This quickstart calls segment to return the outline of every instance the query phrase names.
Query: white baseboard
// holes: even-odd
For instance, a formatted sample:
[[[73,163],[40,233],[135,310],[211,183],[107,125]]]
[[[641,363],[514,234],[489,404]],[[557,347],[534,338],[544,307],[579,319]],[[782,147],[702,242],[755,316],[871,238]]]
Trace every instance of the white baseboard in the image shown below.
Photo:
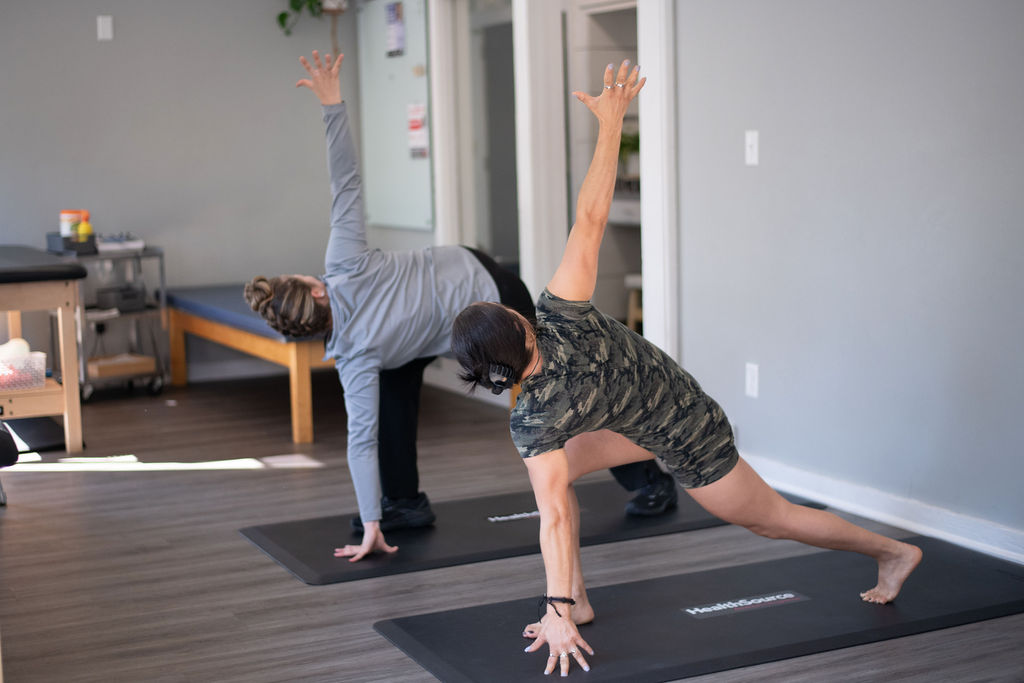
[[[743,457],[769,485],[781,491],[806,497],[834,508],[887,524],[940,539],[990,555],[1018,563],[1024,564],[1024,531],[980,518],[968,516],[916,500],[901,497],[876,489],[843,481],[790,466],[769,458],[743,453]]]

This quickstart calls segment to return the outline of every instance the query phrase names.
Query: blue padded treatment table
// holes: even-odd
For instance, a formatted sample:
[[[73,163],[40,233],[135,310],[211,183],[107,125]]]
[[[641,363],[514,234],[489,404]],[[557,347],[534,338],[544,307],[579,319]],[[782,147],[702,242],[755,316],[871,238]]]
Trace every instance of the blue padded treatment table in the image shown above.
[[[172,385],[181,386],[187,384],[187,366],[185,334],[191,334],[286,367],[289,372],[292,434],[293,443],[311,443],[313,439],[311,371],[317,368],[333,367],[333,361],[323,361],[324,343],[320,338],[295,338],[282,335],[271,328],[243,299],[243,283],[231,284],[176,288],[167,292],[169,323]]]
[[[11,338],[21,336],[21,311],[55,310],[58,326],[58,348],[53,350],[60,357],[61,383],[48,378],[41,388],[0,391],[0,419],[38,417],[59,415],[63,417],[64,445],[69,453],[82,451],[82,430],[79,391],[79,362],[75,313],[79,305],[79,280],[86,277],[86,270],[81,264],[43,250],[21,245],[0,245],[0,311],[7,311],[8,332]]]
[[[597,616],[593,623],[580,627],[580,633],[595,651],[586,674],[573,662],[568,680],[640,683],[667,681],[880,641],[1024,612],[1024,567],[931,538],[918,537],[905,540],[922,548],[924,558],[891,605],[863,603],[858,593],[872,585],[877,574],[874,561],[859,554],[833,551],[599,587],[588,591]],[[375,622],[374,628],[439,680],[447,682],[545,680],[542,671],[549,651],[545,644],[537,653],[523,653],[530,641],[520,636],[523,625],[536,620],[538,596],[516,600]]]

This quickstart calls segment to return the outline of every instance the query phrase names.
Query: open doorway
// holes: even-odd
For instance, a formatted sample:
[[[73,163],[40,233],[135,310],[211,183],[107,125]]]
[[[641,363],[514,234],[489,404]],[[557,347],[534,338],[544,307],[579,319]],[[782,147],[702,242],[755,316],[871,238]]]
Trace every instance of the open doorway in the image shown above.
[[[473,106],[473,153],[472,158],[475,200],[474,224],[477,244],[492,255],[498,263],[516,272],[519,268],[519,219],[517,198],[515,100],[511,0],[474,0],[470,5],[470,75],[476,97]]]
[[[457,220],[439,220],[439,243],[475,244],[490,251],[497,243],[492,224],[491,194],[512,186],[492,182],[490,167],[497,160],[490,154],[484,83],[514,91],[515,126],[508,129],[508,146],[515,144],[515,166],[511,154],[504,157],[518,172],[515,189],[518,198],[515,210],[520,275],[536,296],[557,267],[575,197],[592,155],[596,131],[590,115],[568,92],[577,88],[599,92],[601,71],[606,64],[628,58],[641,64],[642,72],[660,87],[647,87],[630,120],[640,132],[642,192],[618,194],[612,210],[626,212],[626,218],[616,215],[602,255],[603,281],[598,283],[598,305],[617,317],[626,319],[629,299],[625,276],[642,274],[643,298],[643,335],[681,360],[680,219],[679,215],[677,101],[671,84],[676,83],[675,0],[570,0],[564,3],[527,0],[434,0],[428,5],[439,16],[430,29],[438,63],[458,80],[434,79],[442,93],[431,98],[443,103],[448,97],[459,112],[450,130],[439,124],[438,149],[457,148],[458,163],[447,163],[439,172],[444,207],[457,207]],[[506,83],[484,77],[483,57],[484,28],[513,24],[513,79]],[[643,218],[641,230],[636,199],[639,195]]]
[[[600,268],[593,300],[598,309],[628,324],[638,332],[642,330],[641,286],[642,274],[641,253],[639,135],[638,103],[634,100],[625,118],[616,189],[600,255]],[[608,11],[599,7],[593,10],[584,9],[571,15],[567,45],[568,78],[570,89],[585,89],[593,95],[601,91],[603,68],[610,63],[617,66],[625,59],[637,62],[638,37],[637,10],[633,7]],[[575,198],[588,168],[597,134],[596,123],[589,111],[570,98],[568,114],[571,196]]]

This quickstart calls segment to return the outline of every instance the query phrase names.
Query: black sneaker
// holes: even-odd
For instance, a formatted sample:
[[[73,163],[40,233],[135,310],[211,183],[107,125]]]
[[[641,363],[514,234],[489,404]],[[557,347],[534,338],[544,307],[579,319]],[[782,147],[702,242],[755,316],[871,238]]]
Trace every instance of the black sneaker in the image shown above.
[[[435,521],[436,517],[431,508],[426,493],[420,492],[415,498],[391,499],[386,496],[382,497],[382,518],[379,526],[384,532],[402,529],[429,526]],[[353,518],[351,523],[354,531],[363,532],[363,523],[358,515]]]
[[[656,481],[644,486],[639,492],[625,507],[626,514],[634,516],[658,516],[677,507],[678,498],[676,480],[670,475],[662,472]]]

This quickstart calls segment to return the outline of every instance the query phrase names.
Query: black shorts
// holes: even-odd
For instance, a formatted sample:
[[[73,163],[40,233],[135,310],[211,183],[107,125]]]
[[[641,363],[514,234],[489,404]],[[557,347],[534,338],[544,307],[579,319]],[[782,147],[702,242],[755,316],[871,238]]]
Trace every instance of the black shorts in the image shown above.
[[[518,312],[530,321],[532,325],[536,326],[536,313],[533,300],[526,286],[516,274],[501,266],[491,257],[482,251],[469,247],[464,247],[472,253],[490,274],[498,289],[500,302]]]

